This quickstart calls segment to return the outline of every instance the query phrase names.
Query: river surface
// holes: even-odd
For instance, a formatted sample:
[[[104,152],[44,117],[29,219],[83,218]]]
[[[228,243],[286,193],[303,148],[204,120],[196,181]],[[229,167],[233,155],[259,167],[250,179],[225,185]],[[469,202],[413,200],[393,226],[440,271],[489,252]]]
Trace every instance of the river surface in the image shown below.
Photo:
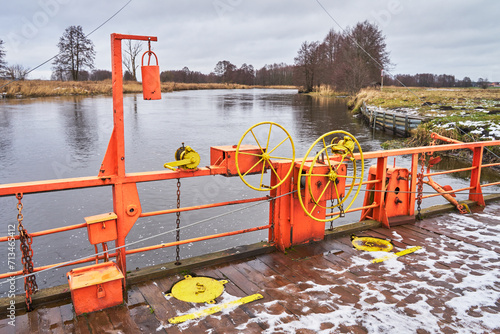
[[[343,130],[352,133],[358,140],[364,151],[380,150],[380,144],[393,136],[374,131],[350,114],[343,99],[315,98],[296,94],[296,90],[207,90],[166,93],[160,101],[143,101],[141,95],[125,95],[124,108],[126,146],[126,172],[161,171],[165,162],[173,161],[175,151],[183,142],[197,151],[201,157],[200,166],[210,165],[210,146],[235,145],[248,128],[258,122],[269,121],[277,122],[289,131],[295,144],[296,158],[302,157],[317,138],[328,131]],[[61,97],[0,101],[0,184],[9,183],[97,175],[112,131],[112,97]],[[27,194],[23,199],[24,226],[30,232],[83,223],[84,217],[112,211],[111,186],[40,194]],[[237,177],[211,176],[181,180],[181,207],[262,196],[267,194],[250,189]],[[35,267],[80,258],[94,253],[85,229],[60,233],[55,237],[36,237],[33,242]],[[181,239],[235,230],[268,224],[268,205],[264,204],[223,216],[181,231]],[[154,237],[175,228],[176,218],[174,214],[139,219],[127,238],[127,242],[138,242],[129,248],[142,247],[175,240],[174,232]],[[143,212],[176,208],[176,180],[137,184]],[[248,234],[181,246],[180,259],[268,239],[267,230]],[[126,257],[128,270],[175,260],[175,248],[168,248]],[[2,197],[0,201],[0,235],[7,235],[9,223],[17,225],[17,199]],[[181,227],[234,210],[236,206],[181,213]],[[37,274],[37,281],[40,288],[66,283],[65,273],[72,268],[67,267]],[[434,179],[443,184],[451,184],[455,189],[468,186],[467,174],[461,178],[442,176]],[[336,220],[335,225],[357,221],[360,213],[354,213],[341,220]],[[407,156],[395,161],[398,166],[409,167],[410,161]],[[7,257],[0,259],[0,272],[8,272]],[[16,269],[21,270],[21,254],[16,244]],[[427,206],[445,202],[440,198],[434,198]],[[7,244],[2,242],[0,253],[7,254]],[[446,168],[464,167],[448,161]],[[362,191],[356,202],[361,205],[364,195]],[[23,284],[19,280],[16,287],[21,291]],[[7,287],[5,283],[0,289],[4,293]],[[371,163],[366,161],[366,171]]]

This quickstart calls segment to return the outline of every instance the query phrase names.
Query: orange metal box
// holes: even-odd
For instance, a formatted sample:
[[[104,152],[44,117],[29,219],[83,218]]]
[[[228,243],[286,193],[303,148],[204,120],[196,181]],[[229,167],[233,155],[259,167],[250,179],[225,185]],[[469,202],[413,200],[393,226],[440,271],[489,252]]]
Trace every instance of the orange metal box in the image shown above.
[[[89,240],[91,244],[95,245],[101,243],[112,241],[117,239],[117,228],[116,223],[117,215],[112,212],[108,213],[87,217],[84,218],[87,224],[87,228]]]
[[[210,164],[216,166],[222,166],[226,168],[227,171],[226,176],[238,175],[236,164],[236,150],[237,144],[232,146],[217,146],[211,147],[210,154]],[[241,174],[254,174],[262,172],[263,163],[258,163],[260,159],[257,155],[262,155],[262,151],[258,146],[252,145],[240,145],[240,152],[244,152],[243,154],[239,154],[238,163]]]
[[[76,315],[97,311],[106,308],[118,305],[123,302],[122,285],[122,280],[124,277],[117,265],[113,262],[105,262],[97,264],[74,269],[67,273],[68,280],[74,307]]]

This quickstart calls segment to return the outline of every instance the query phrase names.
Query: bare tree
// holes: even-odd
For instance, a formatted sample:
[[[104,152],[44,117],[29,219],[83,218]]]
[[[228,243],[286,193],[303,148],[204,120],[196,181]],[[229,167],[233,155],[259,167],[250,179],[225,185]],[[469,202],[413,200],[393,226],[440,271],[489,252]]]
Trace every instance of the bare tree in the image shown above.
[[[7,66],[5,71],[4,72],[6,77],[7,77],[12,80],[24,80],[28,77],[29,68],[25,68],[21,65],[17,64],[15,65]]]
[[[311,92],[315,83],[316,78],[319,66],[319,42],[314,42],[308,43],[307,41],[302,43],[301,47],[298,52],[297,56],[294,58],[296,67],[298,71],[297,76],[298,81],[302,85],[304,85],[305,92]]]
[[[334,84],[334,75],[335,57],[335,53],[340,44],[341,36],[340,34],[335,32],[334,29],[331,29],[326,36],[321,45],[322,49],[322,72],[321,70],[322,78],[322,82],[328,84]]]
[[[346,31],[339,40],[339,45],[335,54],[335,83],[338,89],[343,91],[354,92],[362,88],[380,80],[380,71],[391,66],[389,57],[389,53],[386,49],[385,37],[376,25],[365,21],[357,24],[354,28],[345,30]]]
[[[220,78],[221,82],[225,83],[229,82],[233,80],[234,72],[236,71],[237,67],[229,61],[225,60],[221,61],[219,61],[216,65],[214,71],[216,75]]]
[[[62,73],[67,72],[73,80],[77,81],[85,68],[93,69],[95,54],[93,42],[86,37],[81,26],[69,26],[65,31],[58,44],[59,49],[59,53],[55,58],[52,64],[54,65],[53,70],[57,73]]]
[[[7,64],[5,60],[5,56],[6,54],[4,50],[4,44],[3,40],[0,39],[0,77],[3,75],[4,71],[6,68]]]
[[[134,81],[137,81],[136,70],[137,72],[138,64],[136,64],[136,57],[140,54],[142,46],[140,42],[135,42],[133,45],[131,40],[127,40],[125,46],[124,51],[126,55],[123,60],[123,65],[125,66],[127,71],[131,74]]]

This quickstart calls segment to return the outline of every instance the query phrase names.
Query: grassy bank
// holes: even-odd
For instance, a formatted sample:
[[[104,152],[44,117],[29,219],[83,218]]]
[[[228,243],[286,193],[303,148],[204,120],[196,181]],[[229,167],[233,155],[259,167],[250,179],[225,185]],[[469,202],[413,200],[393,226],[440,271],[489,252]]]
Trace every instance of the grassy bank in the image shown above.
[[[10,84],[3,88],[0,92],[7,98],[23,98],[78,95],[112,95],[112,85],[111,80],[99,81],[63,81],[27,80],[25,81],[17,81]],[[161,84],[162,92],[168,92],[184,90],[217,89],[239,89],[262,88],[297,89],[296,87],[288,86],[254,86],[234,84],[212,83],[201,83],[197,84],[191,83],[182,83],[166,82]],[[142,93],[142,83],[131,81],[125,81],[123,87],[125,93]],[[6,81],[0,81],[0,86],[8,82]]]
[[[412,132],[412,136],[404,140],[392,141],[383,145],[388,148],[429,145],[431,141],[430,132],[436,132],[447,137],[466,142],[488,140],[500,140],[500,89],[492,88],[487,89],[471,88],[438,89],[426,88],[410,88],[411,92],[405,88],[387,87],[382,90],[378,89],[366,89],[362,90],[350,100],[351,107],[356,111],[364,101],[369,108],[374,108],[380,111],[387,110],[416,115],[425,116],[428,120]],[[499,161],[500,150],[497,146],[485,152],[485,161]]]

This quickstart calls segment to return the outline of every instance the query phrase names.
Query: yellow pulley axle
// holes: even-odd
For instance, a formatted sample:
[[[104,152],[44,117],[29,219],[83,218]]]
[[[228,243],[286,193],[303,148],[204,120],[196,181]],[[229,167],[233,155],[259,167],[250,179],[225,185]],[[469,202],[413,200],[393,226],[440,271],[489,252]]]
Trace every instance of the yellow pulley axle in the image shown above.
[[[175,153],[175,157],[176,161],[170,162],[164,164],[164,168],[167,168],[173,170],[177,167],[184,169],[196,169],[200,162],[200,155],[189,146],[184,146],[184,143],[182,143],[182,147],[178,148]]]

